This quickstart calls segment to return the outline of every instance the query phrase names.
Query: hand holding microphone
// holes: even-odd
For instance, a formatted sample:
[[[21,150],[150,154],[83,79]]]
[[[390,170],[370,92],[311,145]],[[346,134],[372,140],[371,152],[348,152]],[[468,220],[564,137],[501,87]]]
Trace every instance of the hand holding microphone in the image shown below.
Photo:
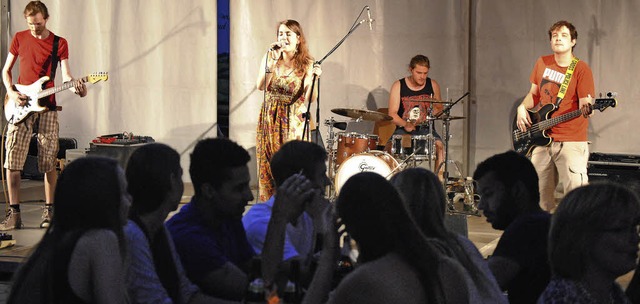
[[[284,41],[279,41],[272,43],[269,50],[272,51],[276,51],[287,45],[289,45]]]
[[[286,41],[278,41],[271,44],[269,49],[270,57],[274,60],[278,60],[281,55],[282,49],[284,47],[287,45],[288,45]]]

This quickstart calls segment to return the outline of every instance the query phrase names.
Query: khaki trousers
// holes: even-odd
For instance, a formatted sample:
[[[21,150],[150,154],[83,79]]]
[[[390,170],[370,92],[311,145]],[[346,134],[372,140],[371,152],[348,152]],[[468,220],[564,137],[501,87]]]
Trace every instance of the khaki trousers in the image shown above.
[[[536,147],[533,151],[531,160],[537,172],[539,179],[540,203],[541,207],[545,210],[550,211],[556,206],[555,201],[555,190],[559,182],[561,182],[564,190],[564,195],[573,189],[588,183],[587,166],[589,155],[588,146],[588,142],[553,142],[548,147]]]

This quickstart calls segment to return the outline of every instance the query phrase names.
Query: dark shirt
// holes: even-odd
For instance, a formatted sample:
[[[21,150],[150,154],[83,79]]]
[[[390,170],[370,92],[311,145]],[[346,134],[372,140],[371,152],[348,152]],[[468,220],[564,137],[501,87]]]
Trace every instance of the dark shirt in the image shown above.
[[[499,241],[493,254],[495,257],[499,256],[516,262],[520,266],[520,270],[511,282],[508,283],[506,290],[508,293],[510,303],[535,303],[540,295],[546,287],[550,279],[550,269],[547,256],[547,242],[551,216],[548,212],[541,211],[522,215],[517,218],[506,228]]]
[[[206,275],[222,267],[225,263],[229,262],[244,270],[255,253],[248,242],[241,220],[229,220],[223,223],[216,229],[207,224],[206,220],[197,211],[192,201],[186,205],[165,224],[174,241],[177,252],[190,280],[197,283],[202,281]]]

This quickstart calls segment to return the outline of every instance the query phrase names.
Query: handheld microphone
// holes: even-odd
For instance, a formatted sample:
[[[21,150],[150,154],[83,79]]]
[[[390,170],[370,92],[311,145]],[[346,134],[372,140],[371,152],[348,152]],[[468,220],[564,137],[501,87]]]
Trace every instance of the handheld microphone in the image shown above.
[[[271,46],[269,50],[272,51],[278,50],[279,49],[287,45],[287,43],[282,41],[279,41],[277,42]]]
[[[367,13],[369,26],[370,31],[372,31],[372,24],[374,21],[375,20],[371,18],[371,15],[370,8],[371,7],[367,6]]]

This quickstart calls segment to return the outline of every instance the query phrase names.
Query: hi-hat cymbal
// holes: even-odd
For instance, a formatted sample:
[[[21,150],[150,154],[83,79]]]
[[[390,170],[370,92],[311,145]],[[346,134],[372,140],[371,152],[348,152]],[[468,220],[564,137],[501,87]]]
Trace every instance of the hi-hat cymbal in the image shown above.
[[[424,124],[428,123],[428,121],[437,120],[449,121],[452,120],[464,119],[467,117],[461,116],[442,116],[438,117],[426,117],[425,120]]]
[[[439,100],[432,98],[423,98],[421,99],[411,99],[411,101],[420,102],[438,103],[451,103],[448,101]]]
[[[347,124],[346,122],[334,122],[333,124],[333,128],[334,127],[341,130],[346,130]]]
[[[333,113],[344,116],[350,117],[355,119],[359,119],[371,121],[385,121],[392,120],[392,117],[386,114],[380,112],[361,109],[336,108],[335,108],[331,110]]]
[[[442,116],[437,119],[442,120],[453,120],[464,119],[467,117],[461,116]]]

